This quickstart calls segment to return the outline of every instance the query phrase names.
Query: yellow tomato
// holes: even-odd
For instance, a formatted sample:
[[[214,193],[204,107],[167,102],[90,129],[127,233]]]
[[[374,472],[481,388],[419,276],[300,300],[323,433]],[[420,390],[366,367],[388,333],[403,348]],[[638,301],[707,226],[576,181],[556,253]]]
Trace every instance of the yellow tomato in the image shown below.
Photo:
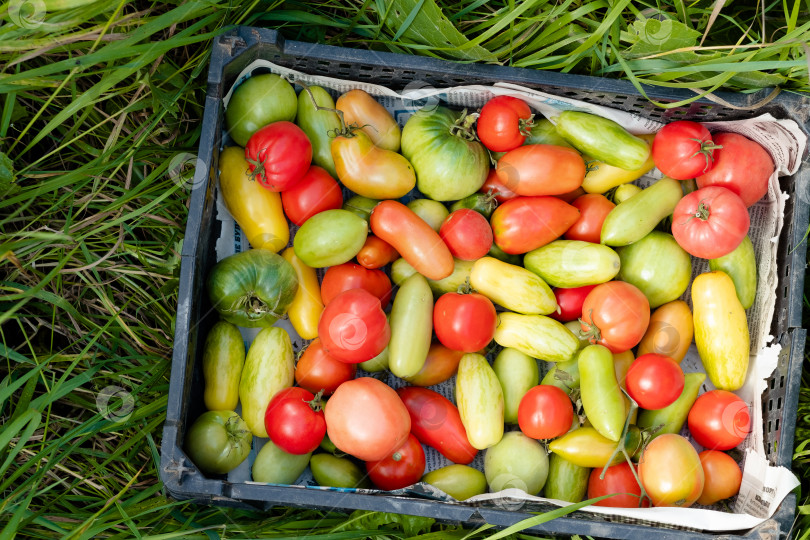
[[[686,302],[679,300],[675,300],[662,305],[652,313],[648,329],[639,345],[638,356],[648,353],[655,353],[671,357],[679,363],[683,360],[692,341],[694,331],[692,314]]]
[[[582,189],[588,193],[604,193],[614,187],[636,180],[648,172],[655,166],[652,157],[652,152],[645,162],[640,168],[633,170],[627,170],[612,166],[587,156],[583,156],[589,169],[582,184]],[[654,133],[649,135],[639,135],[638,137],[644,139],[650,146],[654,137]]]
[[[282,254],[283,258],[291,264],[297,273],[299,287],[287,312],[291,323],[301,338],[309,340],[318,336],[318,325],[321,314],[324,308],[321,297],[319,283],[315,269],[308,266],[296,256],[293,247],[288,247]]]
[[[398,153],[376,146],[364,131],[357,130],[349,134],[341,135],[334,138],[331,144],[331,150],[339,180],[348,188],[359,195],[374,199],[398,199],[412,190],[416,184],[416,177],[413,167],[407,159]]]

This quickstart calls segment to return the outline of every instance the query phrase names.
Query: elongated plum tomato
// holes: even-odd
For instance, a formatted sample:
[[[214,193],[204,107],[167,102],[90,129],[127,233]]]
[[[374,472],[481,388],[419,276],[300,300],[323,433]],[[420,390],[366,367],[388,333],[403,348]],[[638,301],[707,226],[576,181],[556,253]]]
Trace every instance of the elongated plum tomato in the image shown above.
[[[714,152],[723,146],[715,144],[710,133],[706,127],[698,123],[684,120],[679,120],[666,125],[657,132],[654,138],[652,146],[652,156],[656,167],[665,175],[678,180],[685,180],[695,178],[710,171],[714,165]]]
[[[614,353],[624,352],[634,347],[640,342],[648,327],[650,316],[650,308],[648,300],[638,288],[628,283],[617,281],[611,281],[596,286],[585,299],[582,311],[581,328],[591,343],[597,343],[606,347]]]
[[[477,131],[479,139],[490,150],[496,152],[509,151],[522,145],[530,131],[532,123],[532,114],[528,105],[521,99],[509,96],[496,96],[488,101],[482,108],[477,121]]]
[[[261,128],[250,137],[245,148],[245,155],[252,173],[259,183],[264,187],[272,191],[281,192],[300,182],[311,165],[312,155],[312,145],[303,130],[290,121],[278,121]]]
[[[586,172],[586,165],[581,155],[575,150],[561,146],[538,144],[522,146],[506,153],[497,163],[497,173],[503,183],[518,195],[527,196],[560,195],[572,192],[582,185]]]
[[[539,196],[537,197],[518,197],[501,204],[493,213],[490,220],[495,244],[508,254],[523,254],[548,244],[562,235],[579,218],[580,210],[553,196]]]
[[[453,212],[445,219],[440,228],[439,235],[455,258],[466,260],[476,260],[488,254],[493,242],[492,230],[486,219],[479,213],[471,209],[462,208]]]
[[[300,181],[282,192],[281,197],[284,212],[291,222],[299,226],[312,216],[322,211],[341,208],[343,203],[342,191],[337,181],[330,176],[328,172],[320,167],[312,165]]]
[[[372,359],[383,351],[390,339],[390,328],[386,317],[381,307],[379,299],[364,289],[350,289],[339,294],[325,307],[318,326],[318,334],[327,353],[337,359],[349,363],[359,363]]]
[[[362,377],[342,383],[327,402],[325,408],[325,415],[329,439],[340,450],[365,461],[377,461],[385,458],[401,447],[408,437],[411,427],[411,421],[408,411],[395,391],[385,383],[370,377]]]

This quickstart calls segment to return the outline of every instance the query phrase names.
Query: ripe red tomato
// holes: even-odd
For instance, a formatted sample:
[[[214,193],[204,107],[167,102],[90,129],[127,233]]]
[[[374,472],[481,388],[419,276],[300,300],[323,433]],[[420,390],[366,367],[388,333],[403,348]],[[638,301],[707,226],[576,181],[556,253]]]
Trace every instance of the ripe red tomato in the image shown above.
[[[339,294],[324,308],[318,326],[318,333],[326,353],[340,361],[351,363],[359,363],[375,358],[386,346],[390,338],[390,328],[386,316],[381,307],[379,299],[364,289],[352,289]]]
[[[624,462],[607,468],[604,478],[600,478],[603,468],[594,468],[590,474],[588,484],[588,498],[599,497],[613,493],[618,494],[593,504],[597,506],[624,508],[650,507],[648,499],[641,500],[641,488],[628,462]]]
[[[573,420],[573,408],[571,400],[565,392],[555,386],[541,384],[529,389],[521,399],[518,408],[518,424],[521,431],[527,436],[533,439],[553,439],[566,433],[570,430]]]
[[[508,254],[522,254],[547,244],[561,236],[579,218],[580,212],[576,208],[553,196],[539,196],[537,197],[520,197],[507,201],[499,206],[492,214],[491,221],[495,244]]]
[[[284,191],[299,182],[308,170],[311,164],[312,154],[312,146],[304,131],[293,123],[288,121],[278,121],[263,127],[254,133],[249,139],[245,148],[245,154],[250,170],[262,186],[276,192]]]
[[[638,471],[643,487],[651,499],[653,506],[674,506],[686,508],[692,505],[701,495],[705,481],[704,473],[697,452],[688,440],[678,434],[663,434],[652,440],[644,450],[639,461]]]
[[[431,386],[446,381],[456,374],[460,360],[464,352],[450,349],[439,343],[432,343],[428,352],[424,365],[416,375],[405,378],[409,383],[421,387]]]
[[[297,362],[295,369],[295,379],[298,385],[314,393],[322,390],[324,396],[330,396],[340,384],[354,378],[356,373],[356,365],[343,362],[329,356],[324,350],[320,338],[315,338],[307,347]]]
[[[647,353],[639,356],[630,366],[625,377],[626,390],[642,409],[655,410],[664,408],[676,401],[683,391],[684,383],[684,374],[678,363],[673,359],[667,356],[655,353]]]
[[[716,450],[705,450],[699,453],[699,458],[704,472],[705,482],[702,493],[697,502],[702,505],[710,505],[733,496],[739,492],[742,479],[742,472],[738,464],[726,453]]]
[[[440,342],[447,347],[454,350],[466,352],[476,352],[482,349],[492,340],[497,323],[497,315],[493,304],[489,299],[478,293],[463,294],[459,293],[446,293],[437,300],[434,307],[433,320],[435,333]]]
[[[285,190],[281,194],[282,203],[285,214],[291,222],[299,226],[312,216],[326,210],[341,208],[343,203],[342,191],[337,181],[332,178],[327,171],[318,166],[312,165],[300,181]]]
[[[354,263],[349,262],[328,268],[324,275],[321,285],[321,296],[324,306],[328,305],[339,293],[354,289],[363,289],[371,293],[379,299],[382,307],[385,308],[390,302],[392,287],[390,279],[382,270],[374,269],[369,269]]]
[[[269,402],[265,415],[265,426],[269,437],[276,445],[287,453],[299,455],[311,452],[318,447],[326,433],[326,425],[324,413],[321,407],[320,399],[316,400],[314,395],[306,389],[298,387],[288,387],[277,392]]]
[[[723,147],[715,144],[708,129],[699,123],[683,120],[679,120],[666,125],[656,133],[652,146],[652,154],[655,165],[663,174],[677,180],[683,180],[692,179],[711,170],[714,165],[714,155],[716,150]]]
[[[758,201],[768,192],[768,180],[775,170],[775,165],[769,153],[757,143],[741,135],[730,133],[716,133],[714,137],[715,144],[723,147],[714,151],[715,163],[713,169],[696,178],[699,189],[709,186],[724,186],[740,196],[745,206],[749,207]]]
[[[454,257],[464,260],[476,260],[488,254],[493,242],[493,233],[488,221],[479,213],[474,210],[463,208],[449,214],[440,227],[439,234]]]
[[[497,173],[496,168],[491,168],[487,178],[478,192],[485,193],[494,193],[495,199],[498,203],[502,203],[508,200],[518,197],[516,193],[508,187],[504,185]]]
[[[585,194],[576,198],[571,204],[580,211],[580,215],[576,222],[564,233],[564,238],[571,240],[577,240],[600,244],[602,226],[608,214],[616,205],[609,200],[604,195],[598,194]]]
[[[411,432],[420,442],[433,447],[452,462],[465,465],[472,462],[478,451],[468,441],[466,430],[461,420],[459,411],[452,402],[440,394],[427,388],[413,387],[402,387],[396,391],[408,410],[411,418]]]
[[[343,383],[324,406],[328,437],[339,450],[365,461],[377,461],[386,458],[403,445],[409,434],[411,426],[409,413],[395,391],[385,383],[370,377],[362,377]]]
[[[718,258],[731,252],[739,245],[748,232],[750,223],[750,217],[742,199],[730,190],[719,186],[709,186],[695,191],[682,198],[675,207],[672,218],[672,233],[677,243],[689,254],[699,258],[710,259]]]
[[[689,411],[688,424],[690,432],[697,443],[707,449],[726,450],[736,447],[742,442],[751,430],[751,419],[747,404],[738,396],[728,391],[722,390],[712,390],[699,396]]]
[[[509,151],[522,145],[530,132],[532,121],[532,113],[528,105],[521,99],[509,96],[496,96],[488,101],[482,108],[477,121],[477,131],[479,139],[490,150],[496,152]]]
[[[596,286],[588,295],[583,303],[581,323],[582,331],[590,336],[589,341],[603,345],[615,354],[629,350],[639,343],[644,335],[649,324],[650,314],[649,302],[644,294],[634,285],[619,281],[611,281]]]
[[[389,491],[403,488],[412,485],[420,480],[425,471],[426,461],[424,450],[414,434],[409,434],[404,444],[390,455],[381,460],[366,462],[366,469],[371,480],[378,488]]]
[[[561,322],[575,321],[582,316],[582,308],[586,297],[597,285],[588,285],[574,288],[557,288],[553,289],[557,303],[559,308],[559,312],[552,312],[549,316]]]

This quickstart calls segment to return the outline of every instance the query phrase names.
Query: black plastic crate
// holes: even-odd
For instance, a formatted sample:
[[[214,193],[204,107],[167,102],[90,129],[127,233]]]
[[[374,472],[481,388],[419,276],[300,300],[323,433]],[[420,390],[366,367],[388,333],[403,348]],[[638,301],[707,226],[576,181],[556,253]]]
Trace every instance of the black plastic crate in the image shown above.
[[[446,86],[508,82],[554,94],[615,108],[658,120],[687,119],[705,121],[749,118],[769,111],[776,118],[793,118],[808,132],[810,98],[784,93],[753,111],[749,108],[768,94],[716,94],[721,104],[703,99],[680,108],[662,109],[648,102],[630,82],[491,65],[454,63],[430,58],[342,48],[284,40],[276,31],[237,26],[215,40],[210,65],[202,133],[183,249],[169,399],[161,449],[161,477],[169,496],[201,502],[258,509],[285,506],[346,510],[363,509],[426,516],[447,522],[506,527],[554,506],[524,505],[518,511],[397,496],[364,494],[236,482],[201,474],[181,449],[187,424],[203,413],[201,359],[205,335],[217,318],[204,292],[204,278],[215,263],[214,245],[219,232],[215,218],[215,186],[223,119],[222,98],[244,68],[258,58],[307,73],[379,84],[397,90],[417,85]],[[777,260],[779,279],[772,333],[783,346],[778,365],[762,398],[766,453],[772,463],[790,468],[806,331],[801,324],[810,188],[810,160],[805,154],[801,169],[793,176],[780,179],[782,189],[789,194]],[[661,538],[714,538],[712,533],[671,529],[654,524],[617,522],[608,517],[580,512],[528,529],[536,532],[645,540],[653,532]],[[773,517],[754,529],[722,535],[726,538],[780,538],[788,535],[796,510],[796,494],[789,494]],[[695,95],[686,91],[646,87],[646,94],[657,101],[676,102]]]

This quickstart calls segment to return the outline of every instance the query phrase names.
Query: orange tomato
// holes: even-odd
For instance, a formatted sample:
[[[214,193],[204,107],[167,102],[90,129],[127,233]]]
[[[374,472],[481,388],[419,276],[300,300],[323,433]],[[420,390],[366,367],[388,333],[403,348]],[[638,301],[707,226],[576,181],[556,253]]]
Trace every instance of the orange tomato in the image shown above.
[[[652,440],[643,452],[637,468],[642,483],[654,506],[666,506],[689,507],[701,496],[705,481],[704,473],[698,453],[687,439],[677,434],[664,434]]]
[[[726,453],[716,450],[705,450],[698,455],[704,472],[705,484],[702,492],[697,502],[702,505],[711,505],[718,501],[734,496],[740,489],[742,478],[742,472],[738,464]]]
[[[692,314],[686,302],[678,299],[659,306],[651,316],[648,328],[639,345],[638,356],[648,353],[656,353],[671,357],[679,363],[683,360],[692,341],[694,331]]]

